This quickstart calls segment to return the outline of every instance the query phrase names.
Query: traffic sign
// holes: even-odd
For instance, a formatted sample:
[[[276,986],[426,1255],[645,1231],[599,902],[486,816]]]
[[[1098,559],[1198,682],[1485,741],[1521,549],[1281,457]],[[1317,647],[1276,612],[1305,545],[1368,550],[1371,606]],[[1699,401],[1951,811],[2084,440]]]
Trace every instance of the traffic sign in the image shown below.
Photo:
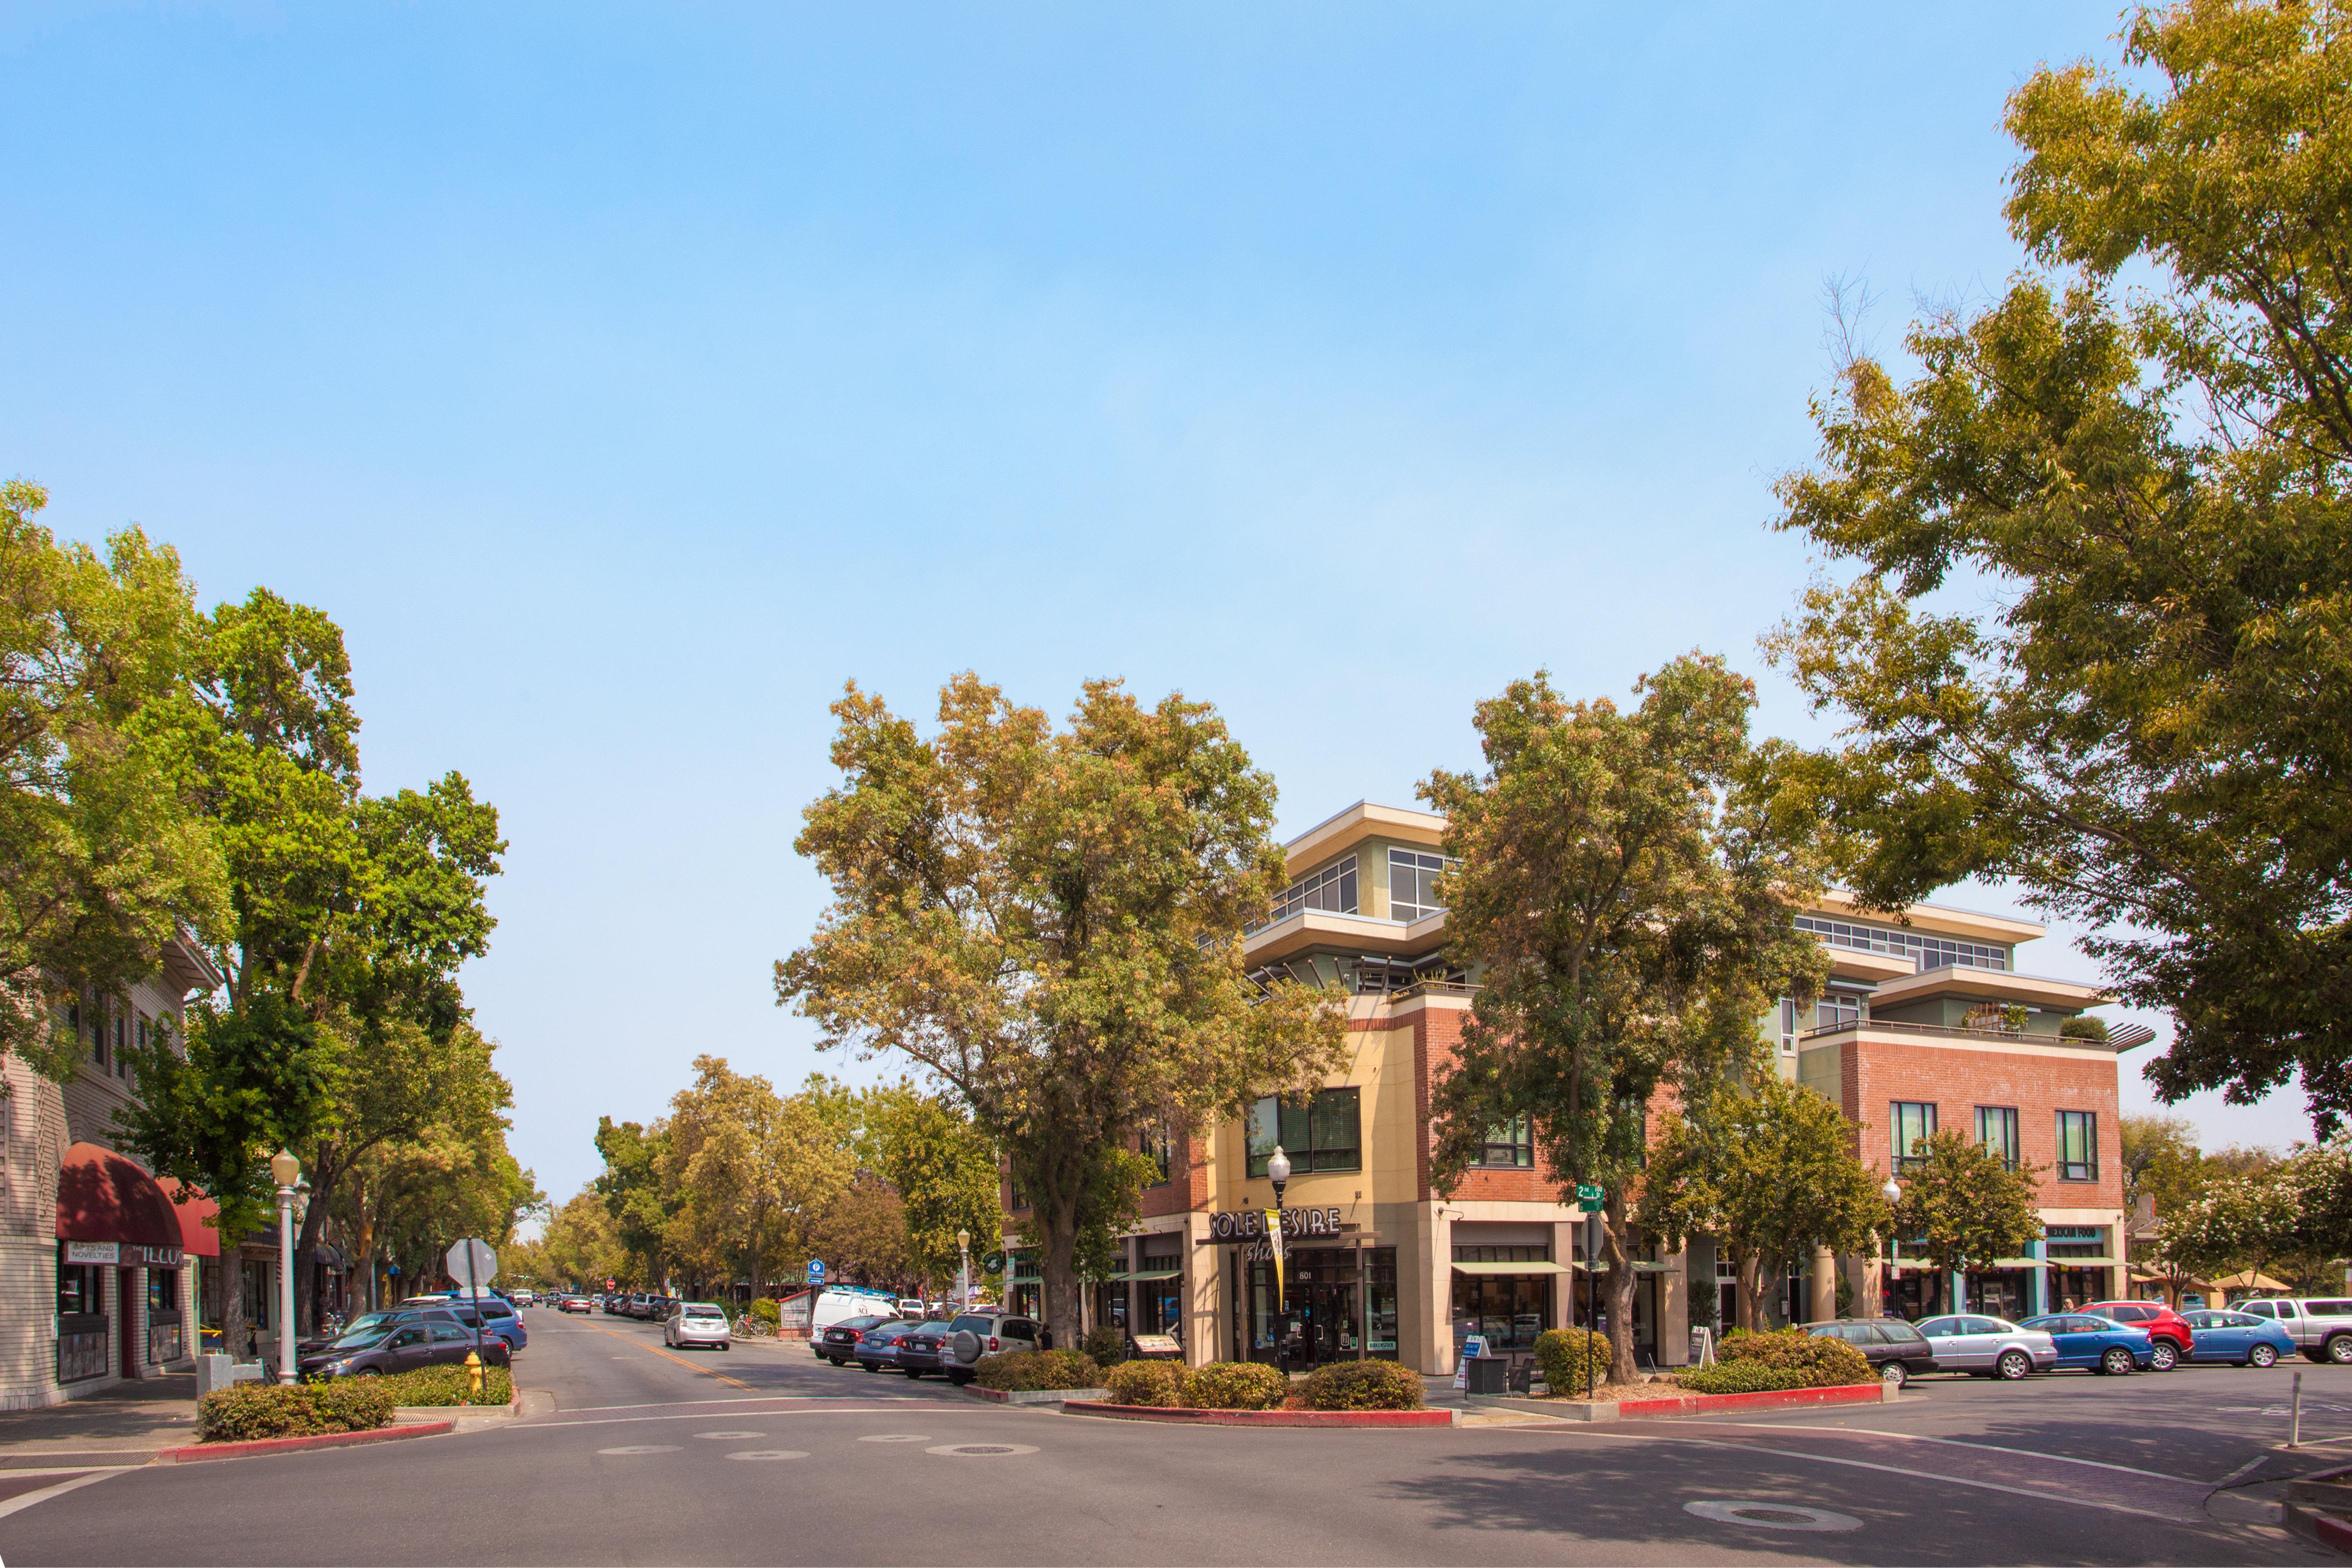
[[[1580,1183],[1577,1188],[1580,1210],[1587,1215],[1603,1212],[1604,1203],[1602,1189],[1598,1184]]]
[[[463,1285],[470,1296],[476,1296],[498,1276],[497,1253],[485,1242],[473,1237],[453,1244],[444,1259],[450,1277]]]
[[[806,1272],[806,1282],[810,1284],[823,1284],[825,1279],[825,1265],[820,1260],[813,1258],[808,1261]]]

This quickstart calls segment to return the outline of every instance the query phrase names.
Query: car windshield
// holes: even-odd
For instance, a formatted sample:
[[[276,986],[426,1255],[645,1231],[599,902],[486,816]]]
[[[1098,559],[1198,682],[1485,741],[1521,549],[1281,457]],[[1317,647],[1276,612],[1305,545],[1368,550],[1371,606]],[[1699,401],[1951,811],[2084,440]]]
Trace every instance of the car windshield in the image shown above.
[[[387,1322],[381,1322],[366,1327],[355,1327],[347,1331],[333,1341],[331,1348],[339,1351],[356,1350],[369,1348],[382,1342],[392,1331],[394,1325]]]

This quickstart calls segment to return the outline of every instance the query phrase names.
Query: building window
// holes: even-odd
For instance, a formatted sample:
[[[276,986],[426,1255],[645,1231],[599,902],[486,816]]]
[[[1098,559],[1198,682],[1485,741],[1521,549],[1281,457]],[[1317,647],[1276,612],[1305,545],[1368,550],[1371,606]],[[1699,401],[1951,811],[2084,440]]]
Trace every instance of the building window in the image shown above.
[[[1407,923],[1441,912],[1445,906],[1438,899],[1437,883],[1440,876],[1457,868],[1459,861],[1433,854],[1393,848],[1390,849],[1390,918]]]
[[[1151,1161],[1156,1173],[1146,1186],[1151,1187],[1165,1186],[1171,1178],[1171,1141],[1165,1130],[1157,1126],[1146,1127],[1139,1138],[1139,1152]]]
[[[2045,1228],[2045,1255],[2050,1260],[2083,1259],[2102,1258],[2107,1255],[2107,1227],[2094,1226],[2050,1226]]]
[[[2019,1166],[2021,1152],[2019,1131],[2019,1113],[2015,1108],[1979,1106],[1975,1110],[1978,1142],[2000,1159],[2007,1169],[2015,1170]]]
[[[1352,855],[1292,883],[1270,912],[1267,923],[1278,921],[1307,910],[1351,914],[1359,912],[1357,858]]]
[[[114,1022],[114,1061],[115,1074],[119,1079],[127,1077],[127,1061],[122,1051],[127,1042],[129,1025],[127,1018],[118,1017]]]
[[[2005,971],[2009,968],[2008,949],[1906,931],[1857,924],[1812,916],[1796,916],[1795,928],[1810,932],[1827,945],[1911,958],[1919,971],[1948,966]]]
[[[1454,1262],[1549,1262],[1551,1250],[1549,1244],[1512,1246],[1488,1245],[1454,1245],[1452,1249]]]
[[[1797,1047],[1798,1027],[1797,1006],[1793,999],[1783,997],[1780,1002],[1780,1027],[1781,1052],[1786,1055],[1793,1055]]]
[[[94,1314],[104,1311],[99,1279],[99,1267],[89,1265],[60,1264],[58,1273],[58,1311],[63,1315]]]
[[[1007,1174],[1008,1206],[1012,1213],[1027,1212],[1032,1206],[1029,1197],[1018,1184],[1017,1180]]]
[[[2056,1113],[2057,1131],[2057,1178],[2062,1181],[2090,1182],[2098,1179],[2096,1121],[2095,1113],[2061,1110]]]
[[[1360,1089],[1351,1087],[1318,1090],[1304,1107],[1268,1097],[1259,1100],[1251,1110],[1246,1125],[1248,1177],[1265,1177],[1273,1150],[1280,1144],[1297,1173],[1360,1170]]]
[[[1866,1001],[1861,994],[1832,991],[1823,994],[1816,1007],[1816,1029],[1826,1030],[1851,1026],[1863,1022],[1866,1015]]]
[[[1937,1131],[1937,1106],[1931,1102],[1891,1102],[1889,1124],[1895,1172],[1900,1173],[1915,1169],[1922,1163],[1917,1145]]]
[[[103,1069],[110,1066],[106,1035],[106,1020],[102,1009],[93,1008],[91,1012],[90,1037],[90,1058],[99,1068]]]
[[[1492,1168],[1531,1168],[1533,1163],[1532,1120],[1530,1115],[1524,1113],[1488,1128],[1482,1151],[1481,1164]]]

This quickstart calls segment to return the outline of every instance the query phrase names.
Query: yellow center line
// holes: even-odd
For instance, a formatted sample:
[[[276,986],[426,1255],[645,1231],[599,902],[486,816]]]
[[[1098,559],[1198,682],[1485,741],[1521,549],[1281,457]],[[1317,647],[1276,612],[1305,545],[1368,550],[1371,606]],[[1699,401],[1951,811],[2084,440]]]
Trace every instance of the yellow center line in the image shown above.
[[[752,1390],[752,1385],[694,1363],[673,1352],[665,1346],[652,1345],[599,1325],[593,1325],[600,1331],[670,1361],[697,1373],[747,1391]]]

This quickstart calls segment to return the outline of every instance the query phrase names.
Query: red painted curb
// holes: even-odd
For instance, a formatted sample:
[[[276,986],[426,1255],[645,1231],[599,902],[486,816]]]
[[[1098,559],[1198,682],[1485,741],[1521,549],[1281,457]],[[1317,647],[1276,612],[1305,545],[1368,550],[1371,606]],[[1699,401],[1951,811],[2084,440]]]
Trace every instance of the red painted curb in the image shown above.
[[[1067,1402],[1062,1406],[1066,1413],[1131,1420],[1237,1426],[1384,1428],[1451,1426],[1454,1413],[1444,1408],[1411,1411],[1244,1411],[1139,1406],[1088,1402]]]
[[[2319,1514],[2313,1521],[2316,1536],[2321,1542],[2345,1553],[2352,1553],[2352,1523],[2332,1515]]]
[[[1883,1403],[1885,1396],[1883,1384],[1875,1382],[1866,1384],[1760,1392],[1721,1395],[1685,1394],[1669,1397],[1617,1402],[1621,1417],[1643,1417],[1793,1406]]]
[[[363,1431],[323,1434],[242,1442],[205,1444],[163,1450],[150,1462],[159,1464],[180,1464],[238,1458],[315,1448],[343,1447],[444,1434],[454,1430],[454,1419],[394,1426]]]

